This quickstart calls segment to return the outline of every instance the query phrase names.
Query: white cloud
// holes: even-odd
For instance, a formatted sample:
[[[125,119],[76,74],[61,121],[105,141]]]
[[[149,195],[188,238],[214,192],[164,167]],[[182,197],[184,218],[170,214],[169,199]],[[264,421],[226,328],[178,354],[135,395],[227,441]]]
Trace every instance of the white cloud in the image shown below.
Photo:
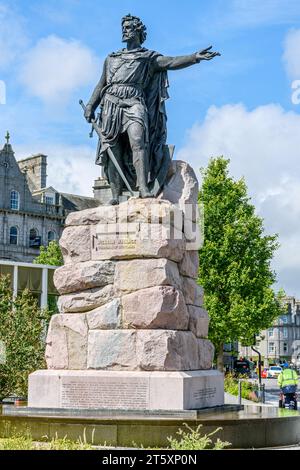
[[[66,40],[54,35],[40,39],[35,46],[26,53],[20,72],[20,82],[27,87],[28,92],[46,102],[66,102],[72,93],[81,87],[95,82],[100,72],[100,61],[91,50],[80,42],[74,39]]]
[[[291,294],[300,295],[300,134],[300,115],[293,112],[286,112],[280,105],[271,104],[249,111],[241,104],[210,108],[203,123],[197,123],[188,133],[186,146],[178,151],[177,158],[189,161],[196,170],[201,166],[206,166],[210,157],[221,155],[231,158],[230,171],[237,179],[244,175],[254,203],[258,211],[264,218],[267,231],[271,233],[279,233],[281,246],[274,261],[274,266],[278,273],[278,282]],[[295,286],[295,271],[298,277],[297,290]]]
[[[300,79],[300,29],[296,29],[289,31],[285,39],[284,46],[284,53],[283,58],[288,76],[292,79]]]
[[[24,29],[23,20],[14,10],[2,3],[0,3],[0,68],[3,69],[13,62],[16,58],[28,45],[28,39]]]
[[[29,146],[14,146],[16,159],[20,160],[36,153],[42,153],[48,155],[47,180],[47,186],[53,186],[57,191],[93,197],[93,193],[92,188],[95,180],[100,174],[100,167],[95,165],[95,149],[87,146],[78,146],[51,144],[44,142],[39,142]]]

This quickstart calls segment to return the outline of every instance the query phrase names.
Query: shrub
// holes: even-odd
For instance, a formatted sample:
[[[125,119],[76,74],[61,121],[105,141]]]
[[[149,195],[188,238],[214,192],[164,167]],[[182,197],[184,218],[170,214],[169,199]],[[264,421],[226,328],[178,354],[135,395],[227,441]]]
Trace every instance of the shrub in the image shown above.
[[[204,449],[220,450],[231,445],[231,443],[222,441],[218,438],[213,444],[212,436],[213,436],[223,428],[218,428],[214,431],[208,434],[201,436],[200,430],[203,425],[199,425],[196,429],[192,429],[185,422],[184,425],[187,429],[187,431],[180,429],[177,433],[180,439],[174,439],[173,437],[169,437],[168,440],[170,444],[170,448],[176,450],[206,450]]]
[[[224,384],[224,388],[225,392],[235,396],[238,396],[238,390],[239,386],[238,385],[239,379],[244,379],[246,378],[242,375],[238,377],[237,377],[230,373],[229,373],[225,375]],[[242,398],[258,402],[258,399],[255,393],[255,387],[253,383],[246,380],[242,380],[241,392]]]

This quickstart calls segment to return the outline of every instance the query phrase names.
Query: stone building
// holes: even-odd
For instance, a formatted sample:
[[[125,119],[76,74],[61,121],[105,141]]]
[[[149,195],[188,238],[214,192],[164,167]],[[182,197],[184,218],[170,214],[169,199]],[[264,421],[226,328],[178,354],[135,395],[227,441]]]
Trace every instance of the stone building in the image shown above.
[[[64,225],[65,218],[68,213],[98,206],[100,202],[93,198],[79,196],[60,192],[51,186],[47,187],[47,156],[42,154],[33,156],[17,162],[14,153],[12,146],[9,141],[9,134],[7,134],[5,144],[0,153],[0,259],[23,262],[31,262],[39,253],[40,245],[47,245],[50,241],[59,239]]]
[[[280,363],[286,360],[300,366],[300,300],[297,300],[293,297],[289,296],[284,299],[286,306],[286,313],[275,320],[273,326],[267,330],[263,330],[258,337],[263,338],[259,340],[257,348],[260,352],[265,366],[276,363]],[[240,348],[240,355],[255,358],[256,360],[255,353],[249,348]]]

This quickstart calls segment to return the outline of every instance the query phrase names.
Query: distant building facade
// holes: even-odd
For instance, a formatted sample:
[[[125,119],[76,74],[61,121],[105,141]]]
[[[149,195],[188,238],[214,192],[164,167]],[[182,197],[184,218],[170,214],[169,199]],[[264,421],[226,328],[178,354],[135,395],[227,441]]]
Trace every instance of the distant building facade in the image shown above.
[[[257,348],[260,352],[265,366],[276,363],[280,363],[286,360],[295,364],[300,365],[300,300],[297,300],[293,297],[289,296],[284,299],[284,303],[286,304],[286,314],[282,315],[276,320],[271,328],[262,331],[259,336],[260,338]],[[256,358],[256,353],[252,351],[250,347],[245,348],[240,348],[239,354],[242,356]]]
[[[0,259],[22,262],[32,262],[38,255],[41,244],[47,246],[50,241],[59,240],[64,226],[65,219],[68,213],[98,206],[100,202],[94,198],[73,195],[59,192],[52,187],[47,187],[47,156],[41,154],[32,156],[18,162],[16,161],[13,149],[9,141],[9,133],[6,137],[7,141],[0,153]]]

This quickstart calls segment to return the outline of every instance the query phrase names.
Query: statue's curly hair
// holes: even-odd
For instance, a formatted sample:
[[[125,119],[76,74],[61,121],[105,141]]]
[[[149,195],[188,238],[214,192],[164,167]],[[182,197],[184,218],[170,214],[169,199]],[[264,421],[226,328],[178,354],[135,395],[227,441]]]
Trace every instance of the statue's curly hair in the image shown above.
[[[133,22],[135,28],[138,33],[139,33],[140,39],[141,44],[145,42],[147,36],[146,27],[143,23],[139,17],[133,16],[130,13],[122,18],[122,27],[125,21],[129,21]]]

